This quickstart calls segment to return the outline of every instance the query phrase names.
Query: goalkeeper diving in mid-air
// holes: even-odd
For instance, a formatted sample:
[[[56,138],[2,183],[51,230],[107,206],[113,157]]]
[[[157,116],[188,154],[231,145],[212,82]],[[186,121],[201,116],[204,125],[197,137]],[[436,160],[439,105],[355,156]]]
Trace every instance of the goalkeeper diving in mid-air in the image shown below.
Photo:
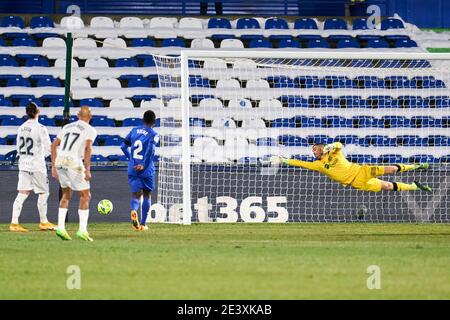
[[[273,164],[283,164],[300,167],[320,172],[325,174],[332,180],[337,182],[344,186],[349,185],[358,190],[373,192],[379,192],[383,190],[394,191],[409,191],[422,190],[428,192],[432,192],[432,188],[415,181],[410,184],[399,182],[389,182],[376,178],[386,174],[391,174],[414,170],[428,170],[430,167],[428,163],[418,164],[398,164],[386,166],[370,165],[362,165],[348,161],[345,157],[342,151],[343,145],[339,142],[335,142],[327,145],[321,144],[315,144],[312,149],[314,155],[317,160],[312,162],[293,159],[287,159],[279,156],[275,156],[270,159]]]

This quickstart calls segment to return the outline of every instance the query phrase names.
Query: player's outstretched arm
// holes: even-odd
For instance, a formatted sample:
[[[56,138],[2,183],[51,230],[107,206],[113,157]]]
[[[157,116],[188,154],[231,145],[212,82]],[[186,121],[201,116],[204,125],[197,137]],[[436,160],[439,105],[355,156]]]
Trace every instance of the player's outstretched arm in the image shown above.
[[[271,159],[271,163],[276,164],[284,164],[289,166],[293,166],[300,167],[311,170],[319,170],[319,162],[317,161],[310,162],[308,161],[304,161],[293,159],[289,159],[279,156],[273,156]]]

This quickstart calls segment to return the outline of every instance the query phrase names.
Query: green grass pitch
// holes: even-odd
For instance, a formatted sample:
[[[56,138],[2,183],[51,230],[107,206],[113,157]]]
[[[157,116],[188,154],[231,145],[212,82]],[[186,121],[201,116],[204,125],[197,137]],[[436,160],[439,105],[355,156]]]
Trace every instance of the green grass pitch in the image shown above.
[[[90,231],[96,242],[88,243],[75,239],[70,242],[63,242],[52,233],[39,232],[36,225],[25,225],[33,231],[27,234],[14,234],[7,231],[7,225],[0,225],[0,299],[307,299],[415,299],[450,299],[450,225],[379,224],[195,224],[191,226],[152,224],[148,233],[139,233],[132,230],[130,224],[90,224]],[[81,290],[68,290],[66,286],[68,275],[66,271],[69,265],[79,265],[81,272]],[[368,290],[366,283],[369,276],[366,272],[369,265],[378,265],[381,270],[381,290]],[[72,236],[77,226],[70,224],[68,228]]]

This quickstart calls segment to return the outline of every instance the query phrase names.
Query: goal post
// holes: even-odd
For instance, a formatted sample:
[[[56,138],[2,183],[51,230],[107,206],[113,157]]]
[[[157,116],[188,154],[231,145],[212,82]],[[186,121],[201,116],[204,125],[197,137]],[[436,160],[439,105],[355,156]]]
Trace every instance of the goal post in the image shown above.
[[[351,222],[356,221],[379,222],[450,222],[450,143],[450,103],[450,55],[409,52],[318,52],[278,50],[188,50],[182,50],[180,56],[155,56],[162,101],[159,111],[161,143],[159,150],[158,202],[168,213],[159,220],[187,224],[194,222]],[[379,177],[383,180],[410,184],[417,180],[434,188],[433,193],[384,191],[380,192],[363,191],[340,185],[318,172],[284,165],[274,166],[269,160],[274,155],[314,162],[311,151],[312,143],[342,142],[345,156],[352,162],[373,166],[428,162],[432,164],[432,170],[405,172]]]

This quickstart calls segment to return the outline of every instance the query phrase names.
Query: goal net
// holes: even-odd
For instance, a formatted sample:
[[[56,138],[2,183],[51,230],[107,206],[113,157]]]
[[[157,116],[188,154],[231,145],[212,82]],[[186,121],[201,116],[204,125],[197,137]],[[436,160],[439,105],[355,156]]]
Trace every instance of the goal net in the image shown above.
[[[177,57],[155,56],[163,105],[158,115],[161,140],[159,150],[158,204],[163,208],[160,220],[185,223],[202,222],[450,222],[450,60],[448,55],[405,53],[337,53],[265,51],[187,51]],[[312,144],[327,144],[341,141],[346,159],[361,165],[382,166],[397,164],[431,163],[431,169],[426,171],[409,171],[378,177],[383,181],[410,183],[417,181],[434,189],[432,193],[421,191],[389,191],[373,192],[358,190],[332,181],[322,173],[297,167],[272,164],[270,160],[273,155],[313,162]]]

